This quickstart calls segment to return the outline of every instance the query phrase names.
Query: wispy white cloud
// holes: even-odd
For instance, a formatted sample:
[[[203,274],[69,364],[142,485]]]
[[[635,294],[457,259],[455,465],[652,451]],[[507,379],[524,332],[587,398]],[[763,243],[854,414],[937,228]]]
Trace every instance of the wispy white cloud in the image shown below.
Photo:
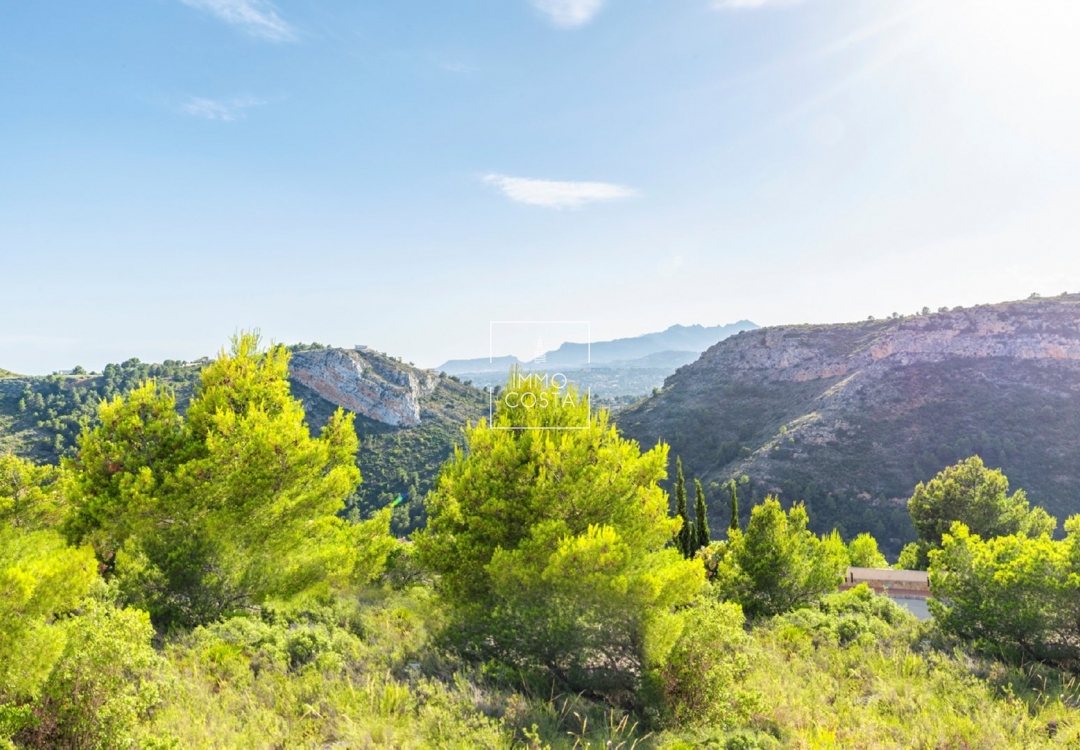
[[[513,201],[525,204],[557,209],[577,209],[591,203],[625,199],[638,195],[637,191],[617,184],[598,182],[555,181],[506,176],[497,174],[489,174],[483,178],[485,182],[496,187],[505,195]]]
[[[559,26],[571,28],[584,25],[591,21],[599,12],[604,4],[605,0],[530,0],[534,6],[549,17],[553,23]]]
[[[446,72],[457,74],[467,74],[475,72],[477,68],[471,64],[453,61],[441,61],[437,63],[439,68]]]
[[[185,5],[209,12],[220,19],[241,29],[251,35],[274,41],[289,41],[297,38],[294,29],[278,15],[274,7],[264,0],[181,0]]]
[[[226,100],[217,100],[199,97],[192,97],[180,106],[181,110],[187,114],[211,120],[231,121],[243,118],[245,111],[249,108],[266,104],[265,100],[252,97],[243,97]]]
[[[713,0],[712,7],[717,10],[746,10],[759,9],[765,7],[788,6],[798,4],[804,0]]]

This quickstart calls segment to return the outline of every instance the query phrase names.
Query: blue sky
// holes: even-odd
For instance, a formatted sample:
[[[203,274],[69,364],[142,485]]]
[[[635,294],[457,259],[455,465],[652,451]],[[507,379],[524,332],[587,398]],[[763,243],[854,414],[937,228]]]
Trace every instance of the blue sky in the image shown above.
[[[1070,1],[688,0],[139,0],[127,4],[37,0],[0,8],[0,367],[33,374],[127,359],[193,358],[216,351],[237,328],[258,328],[271,340],[371,345],[429,367],[453,357],[486,356],[490,320],[590,320],[596,341],[686,324],[832,322],[1080,289],[1080,5]]]

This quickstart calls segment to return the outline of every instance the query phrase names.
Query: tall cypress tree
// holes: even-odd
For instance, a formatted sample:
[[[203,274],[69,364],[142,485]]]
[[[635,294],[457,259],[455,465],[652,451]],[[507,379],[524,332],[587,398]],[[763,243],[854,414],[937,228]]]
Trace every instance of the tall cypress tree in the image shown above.
[[[700,480],[695,479],[696,491],[694,552],[707,546],[710,542],[710,533],[708,524],[706,503],[702,485]]]
[[[676,537],[676,546],[685,557],[690,557],[691,551],[693,530],[689,518],[685,487],[685,483],[681,461],[681,457],[677,457],[676,463],[677,471],[675,490],[676,496],[676,514],[682,521],[682,526]]]
[[[739,530],[740,528],[737,490],[735,480],[732,480],[730,486],[730,510],[731,516],[729,524],[729,530]]]

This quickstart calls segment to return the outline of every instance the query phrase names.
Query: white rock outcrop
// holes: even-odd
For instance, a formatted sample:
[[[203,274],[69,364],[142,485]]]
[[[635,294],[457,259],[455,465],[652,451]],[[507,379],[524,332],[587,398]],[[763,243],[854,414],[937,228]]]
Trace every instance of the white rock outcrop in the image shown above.
[[[291,377],[337,406],[385,424],[397,427],[412,427],[421,423],[421,400],[434,391],[439,377],[433,373],[408,367],[377,353],[337,349],[326,349],[293,353],[289,367]]]

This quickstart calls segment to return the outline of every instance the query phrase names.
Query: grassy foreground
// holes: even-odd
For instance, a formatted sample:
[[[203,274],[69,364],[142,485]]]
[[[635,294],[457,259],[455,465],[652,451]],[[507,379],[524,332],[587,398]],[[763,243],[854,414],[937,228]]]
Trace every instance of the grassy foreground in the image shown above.
[[[586,696],[541,692],[537,686],[514,685],[506,676],[468,667],[442,652],[432,640],[441,618],[425,587],[373,590],[363,595],[293,612],[276,612],[259,619],[233,618],[169,641],[159,671],[165,688],[161,703],[139,730],[139,745],[174,748],[1004,748],[1005,747],[1075,747],[1080,740],[1076,679],[1035,666],[1019,669],[953,648],[935,634],[932,624],[921,624],[868,594],[852,604],[850,594],[828,598],[819,608],[777,617],[750,628],[745,646],[749,666],[739,687],[753,695],[756,705],[747,721],[728,727],[653,729],[642,727],[642,719],[591,701]],[[839,611],[829,611],[830,603],[847,596],[849,600]]]

